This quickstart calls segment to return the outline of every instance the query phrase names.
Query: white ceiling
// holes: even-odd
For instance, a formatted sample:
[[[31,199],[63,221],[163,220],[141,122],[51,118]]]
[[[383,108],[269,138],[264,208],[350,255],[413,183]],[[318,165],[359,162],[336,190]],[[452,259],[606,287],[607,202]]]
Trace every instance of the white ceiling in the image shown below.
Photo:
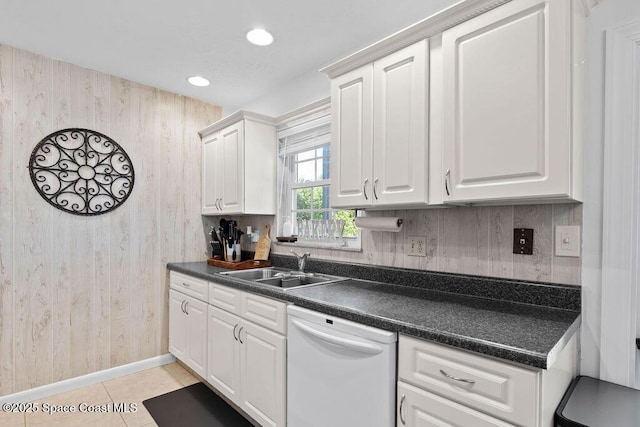
[[[172,0],[0,0],[0,43],[5,44],[226,107],[241,107],[298,78],[422,19],[459,0]],[[245,32],[254,27],[264,27],[275,35],[274,45],[257,48],[246,41]],[[186,83],[186,76],[198,74],[212,80],[208,88],[195,88]]]

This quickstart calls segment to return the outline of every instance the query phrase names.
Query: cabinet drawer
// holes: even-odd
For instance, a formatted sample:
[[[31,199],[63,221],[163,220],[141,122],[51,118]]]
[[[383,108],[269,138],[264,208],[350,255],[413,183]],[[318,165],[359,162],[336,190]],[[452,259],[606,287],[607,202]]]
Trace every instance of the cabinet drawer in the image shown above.
[[[512,427],[513,425],[431,393],[402,382],[398,382],[397,397],[398,406],[397,421],[397,426],[428,427],[462,426],[485,427]]]
[[[170,271],[170,288],[177,290],[207,303],[208,295],[208,288],[207,281],[173,271]]]
[[[399,336],[399,378],[402,380],[492,415],[523,426],[536,425],[537,404],[539,393],[539,371],[523,368],[441,345],[406,336]]]
[[[240,296],[241,292],[239,290],[226,286],[211,282],[209,282],[209,304],[217,307],[234,314],[239,314],[240,310]]]
[[[286,334],[286,303],[250,293],[241,292],[241,311],[240,316],[266,328],[273,330],[282,334]]]

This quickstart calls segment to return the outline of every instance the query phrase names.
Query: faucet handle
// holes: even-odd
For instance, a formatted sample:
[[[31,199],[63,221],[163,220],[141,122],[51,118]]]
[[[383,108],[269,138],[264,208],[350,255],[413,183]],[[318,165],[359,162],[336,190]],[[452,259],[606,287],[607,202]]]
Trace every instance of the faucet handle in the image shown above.
[[[299,259],[306,259],[306,258],[311,256],[310,252],[307,252],[302,255],[298,255],[294,250],[291,250],[291,253]]]

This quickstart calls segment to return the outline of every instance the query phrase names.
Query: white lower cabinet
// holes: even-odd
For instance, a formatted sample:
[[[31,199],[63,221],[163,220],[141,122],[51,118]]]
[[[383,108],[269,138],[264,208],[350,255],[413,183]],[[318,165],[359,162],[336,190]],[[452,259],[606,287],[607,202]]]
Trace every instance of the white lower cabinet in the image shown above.
[[[398,362],[397,426],[502,426],[552,427],[554,411],[575,374],[576,358],[576,338],[572,338],[547,369],[540,369],[497,360],[492,358],[415,338],[401,335],[399,339]]]
[[[169,337],[169,351],[177,358],[183,362],[199,375],[204,376],[206,371],[207,350],[206,346],[207,330],[207,303],[178,291],[170,289]]]
[[[239,317],[209,305],[208,310],[208,368],[206,380],[236,404],[240,405],[239,389],[240,383],[240,348],[237,334],[241,321]]]
[[[399,381],[397,391],[398,413],[398,426],[431,427],[460,426],[487,427],[507,427],[513,425],[459,404],[447,399],[419,388]]]
[[[245,320],[239,333],[240,344],[240,363],[241,407],[263,426],[284,426],[286,422],[286,392],[286,338]]]
[[[286,338],[279,322],[266,322],[263,326],[217,307],[222,304],[221,298],[216,298],[208,308],[208,369],[206,377],[207,381],[242,409],[262,426],[278,427],[286,425]],[[285,303],[228,288],[231,294],[237,294],[243,302],[250,301],[258,302],[265,313],[279,318],[279,313],[285,310]],[[246,308],[241,310],[237,305],[224,302],[225,306],[236,312],[247,313],[246,304],[241,305]],[[211,283],[211,289],[215,289],[217,295],[222,295],[225,287]]]

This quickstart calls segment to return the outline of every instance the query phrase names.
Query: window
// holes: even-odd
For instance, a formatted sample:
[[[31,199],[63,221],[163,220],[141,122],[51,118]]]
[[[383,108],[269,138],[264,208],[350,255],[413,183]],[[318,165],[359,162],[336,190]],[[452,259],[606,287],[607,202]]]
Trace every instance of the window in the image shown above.
[[[325,116],[279,132],[279,149],[280,205],[278,223],[278,234],[281,235],[286,221],[291,224],[293,232],[299,239],[294,246],[333,247],[360,248],[359,233],[354,221],[356,211],[348,210],[335,210],[330,208],[330,193],[331,189],[330,174],[330,131],[329,116]]]

